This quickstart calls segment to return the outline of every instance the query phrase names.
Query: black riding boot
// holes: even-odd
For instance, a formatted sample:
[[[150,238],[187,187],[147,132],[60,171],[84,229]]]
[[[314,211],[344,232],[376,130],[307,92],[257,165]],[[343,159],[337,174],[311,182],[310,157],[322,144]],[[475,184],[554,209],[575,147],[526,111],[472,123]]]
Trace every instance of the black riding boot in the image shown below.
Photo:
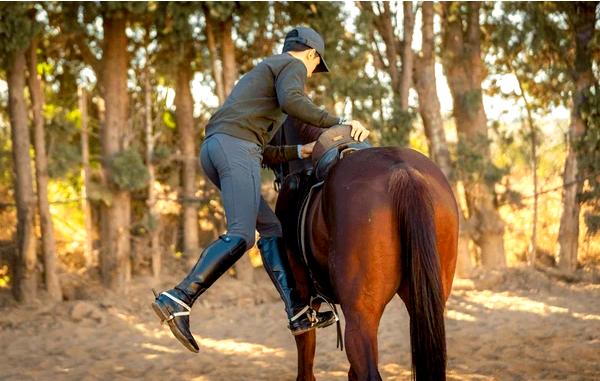
[[[264,266],[281,297],[285,305],[285,309],[289,320],[289,327],[293,335],[298,335],[316,328],[320,328],[328,326],[335,322],[335,316],[332,311],[322,312],[317,312],[309,306],[302,302],[295,288],[293,276],[283,244],[283,239],[279,237],[265,237],[258,240],[258,245]]]
[[[205,291],[242,256],[246,250],[246,241],[240,237],[224,235],[212,243],[204,250],[196,264],[183,281],[173,288],[158,295],[152,307],[162,322],[167,321],[173,334],[185,347],[194,352],[198,352],[199,348],[190,331],[189,324],[189,316],[191,308],[196,299]]]

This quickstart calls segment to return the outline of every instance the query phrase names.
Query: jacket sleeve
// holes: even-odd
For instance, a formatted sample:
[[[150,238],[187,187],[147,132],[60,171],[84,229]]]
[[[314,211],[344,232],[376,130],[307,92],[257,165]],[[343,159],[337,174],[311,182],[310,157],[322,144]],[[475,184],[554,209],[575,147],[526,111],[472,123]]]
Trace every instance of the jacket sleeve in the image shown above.
[[[262,164],[266,166],[271,166],[285,162],[293,160],[299,159],[298,154],[298,145],[285,145],[279,146],[267,145],[263,147]]]
[[[338,123],[339,119],[318,107],[305,95],[304,90],[305,83],[307,76],[306,68],[302,62],[294,58],[290,63],[285,66],[279,73],[276,78],[276,92],[278,101],[281,108],[287,115],[297,118],[305,122],[321,128],[327,128]]]
[[[298,124],[299,134],[303,142],[312,142],[317,140],[324,131],[324,129],[317,127],[307,123],[300,122]]]

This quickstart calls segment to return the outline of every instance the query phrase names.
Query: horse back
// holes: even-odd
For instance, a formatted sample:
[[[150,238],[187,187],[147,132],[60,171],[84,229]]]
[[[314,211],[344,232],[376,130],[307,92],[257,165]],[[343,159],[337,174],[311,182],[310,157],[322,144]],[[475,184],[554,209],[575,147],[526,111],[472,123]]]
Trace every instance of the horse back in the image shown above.
[[[396,168],[407,166],[416,170],[425,181],[432,198],[438,255],[442,271],[442,280],[447,298],[451,287],[456,261],[456,249],[458,238],[458,209],[451,187],[444,174],[434,162],[424,155],[412,149],[393,147],[383,147],[362,150],[354,153],[340,161],[332,170],[325,184],[319,207],[315,212],[314,221],[327,241],[327,246],[322,238],[316,240],[313,250],[320,263],[328,263],[328,268],[334,268],[336,262],[332,255],[342,256],[350,252],[357,267],[352,271],[360,271],[366,267],[375,265],[393,267],[393,272],[400,272],[400,257],[394,262],[387,258],[390,252],[398,253],[401,239],[398,235],[398,222],[392,209],[392,193],[389,188],[390,177]],[[360,245],[364,245],[364,250],[347,250]]]

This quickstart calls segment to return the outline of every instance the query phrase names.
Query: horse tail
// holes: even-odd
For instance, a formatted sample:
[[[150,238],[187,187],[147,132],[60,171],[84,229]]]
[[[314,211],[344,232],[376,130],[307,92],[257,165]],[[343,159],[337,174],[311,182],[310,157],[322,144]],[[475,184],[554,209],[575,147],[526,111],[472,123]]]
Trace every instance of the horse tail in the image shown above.
[[[389,190],[392,196],[399,223],[403,278],[403,283],[408,282],[408,296],[407,307],[410,317],[410,330],[413,378],[419,381],[438,381],[446,379],[446,346],[444,320],[444,300],[440,274],[440,267],[437,255],[432,198],[425,179],[418,171],[401,163],[393,172],[389,181]]]

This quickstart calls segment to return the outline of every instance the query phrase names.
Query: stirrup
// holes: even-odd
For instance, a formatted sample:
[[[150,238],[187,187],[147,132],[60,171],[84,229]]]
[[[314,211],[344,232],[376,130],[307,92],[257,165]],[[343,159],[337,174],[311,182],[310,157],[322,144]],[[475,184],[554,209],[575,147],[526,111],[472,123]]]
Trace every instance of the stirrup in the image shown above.
[[[188,316],[190,315],[191,307],[179,299],[173,296],[167,292],[163,292],[159,295],[164,295],[170,299],[186,309],[186,311],[185,311],[170,313],[169,317],[164,321],[168,321],[167,322],[179,316]]]

